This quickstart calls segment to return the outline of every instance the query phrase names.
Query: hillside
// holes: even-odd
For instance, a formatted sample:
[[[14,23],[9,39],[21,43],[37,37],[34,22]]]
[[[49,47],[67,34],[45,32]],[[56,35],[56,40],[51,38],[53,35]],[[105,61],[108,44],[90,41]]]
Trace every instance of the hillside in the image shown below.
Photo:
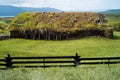
[[[19,7],[9,6],[4,5],[0,5],[0,16],[14,16],[20,13],[25,11],[25,10]]]
[[[75,55],[75,53],[79,53],[80,56],[85,57],[103,57],[107,56],[105,57],[112,56],[120,56],[120,32],[114,32],[114,39],[108,39],[96,37],[92,38],[87,38],[72,40],[55,41],[51,40],[50,41],[42,40],[37,40],[21,39],[11,39],[0,41],[0,57],[3,57],[7,55],[8,53],[12,55],[13,56],[34,56],[32,55],[37,56],[48,56],[52,55],[50,56],[62,55],[60,56],[65,55],[63,56],[68,55]]]
[[[28,12],[63,12],[61,10],[53,8],[47,7],[38,8],[26,7],[20,7],[23,9]]]
[[[76,54],[74,53],[78,53],[80,56],[80,58],[89,57],[119,57],[120,55],[120,32],[116,32],[115,35],[115,36],[119,38],[113,39],[95,38],[88,38],[73,40],[54,41],[36,40],[17,39],[12,39],[1,41],[0,42],[0,59],[2,59],[8,55],[6,54],[10,54],[12,56],[19,56],[17,57],[26,56],[68,56],[72,56]],[[81,65],[75,68],[76,67],[59,67],[41,68],[37,68],[39,67],[33,68],[23,68],[25,67],[13,69],[0,70],[0,76],[1,80],[43,80],[94,80],[118,80],[120,77],[120,64],[112,64],[110,65]],[[18,61],[25,61],[23,60],[15,60]],[[110,60],[111,63],[114,60]],[[39,65],[38,63],[35,64]],[[36,61],[38,60],[37,58]],[[65,59],[68,60],[70,59]],[[103,60],[106,61],[108,60]],[[28,64],[23,64],[26,65]],[[55,64],[58,65],[60,64]],[[87,79],[86,77],[87,75]],[[112,75],[112,79],[111,77]]]
[[[104,14],[112,14],[110,15],[115,14],[113,15],[117,14],[120,14],[120,9],[112,9],[102,12]]]
[[[61,10],[56,9],[48,7],[39,8],[25,7],[18,7],[6,5],[0,5],[0,16],[15,16],[20,13],[25,12],[61,12]]]

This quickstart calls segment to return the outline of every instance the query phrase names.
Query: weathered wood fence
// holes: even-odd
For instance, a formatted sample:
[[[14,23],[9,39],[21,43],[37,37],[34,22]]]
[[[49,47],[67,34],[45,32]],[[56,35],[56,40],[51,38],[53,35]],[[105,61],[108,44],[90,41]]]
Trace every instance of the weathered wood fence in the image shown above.
[[[113,31],[111,30],[106,30],[108,29],[104,30],[98,30],[100,29],[96,30],[98,29],[94,30],[77,30],[73,32],[68,31],[64,32],[60,32],[47,30],[42,30],[44,29],[39,30],[35,29],[36,30],[27,30],[23,31],[17,30],[10,31],[10,37],[13,38],[18,38],[31,39],[36,40],[34,39],[39,40],[64,40],[69,39],[67,40],[72,39],[74,39],[87,37],[92,36],[104,37],[109,38],[113,38]]]
[[[99,64],[109,64],[107,65],[112,64],[120,64],[120,57],[109,57],[93,58],[81,58],[76,52],[76,55],[74,56],[54,56],[38,57],[11,57],[10,54],[6,55],[8,56],[3,59],[0,59],[0,68],[4,67],[5,68],[15,68],[24,67],[29,68],[40,67],[44,68],[49,67],[75,67],[79,65],[90,65],[94,64],[92,65]]]

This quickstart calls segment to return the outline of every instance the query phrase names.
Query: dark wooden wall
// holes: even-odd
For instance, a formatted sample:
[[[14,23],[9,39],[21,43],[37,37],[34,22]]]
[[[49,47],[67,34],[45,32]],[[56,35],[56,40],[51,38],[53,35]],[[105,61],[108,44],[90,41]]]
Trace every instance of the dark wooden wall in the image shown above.
[[[82,30],[71,32],[57,32],[53,31],[41,30],[27,30],[23,31],[15,30],[10,32],[10,37],[13,38],[20,38],[31,39],[46,40],[57,40],[72,39],[81,38],[91,36],[96,36],[103,37],[112,38],[113,36],[113,31],[111,30]]]

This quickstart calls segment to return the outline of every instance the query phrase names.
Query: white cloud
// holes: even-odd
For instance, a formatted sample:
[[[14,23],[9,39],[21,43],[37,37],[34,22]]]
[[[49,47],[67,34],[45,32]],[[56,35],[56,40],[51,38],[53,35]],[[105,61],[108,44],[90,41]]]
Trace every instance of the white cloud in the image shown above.
[[[7,4],[19,6],[30,7],[50,7],[57,8],[63,10],[84,10],[99,9],[105,9],[113,7],[115,7],[113,8],[120,7],[120,5],[118,7],[118,2],[119,4],[120,2],[119,0],[116,0],[116,2],[112,0],[3,0],[5,1],[1,0],[0,0],[0,4]]]
[[[16,4],[23,3],[26,1],[24,0],[0,0],[0,5],[12,5]]]
[[[27,0],[23,3],[15,4],[18,6],[34,7],[52,7],[64,10],[79,9],[88,9],[95,8],[95,6],[100,4],[101,2],[101,0],[33,0],[35,1],[31,0]]]

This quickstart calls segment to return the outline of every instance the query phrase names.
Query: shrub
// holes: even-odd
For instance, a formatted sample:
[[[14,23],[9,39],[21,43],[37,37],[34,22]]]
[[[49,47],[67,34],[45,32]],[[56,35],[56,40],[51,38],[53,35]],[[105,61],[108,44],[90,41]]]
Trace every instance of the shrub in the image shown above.
[[[113,38],[113,30],[110,28],[106,28],[105,31],[104,36],[107,38]]]

